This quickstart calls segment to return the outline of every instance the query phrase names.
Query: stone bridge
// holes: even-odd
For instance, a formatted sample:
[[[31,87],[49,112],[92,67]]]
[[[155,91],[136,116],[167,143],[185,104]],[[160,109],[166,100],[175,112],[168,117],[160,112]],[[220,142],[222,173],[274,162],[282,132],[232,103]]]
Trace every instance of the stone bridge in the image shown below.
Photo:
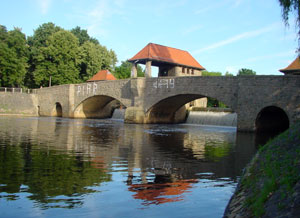
[[[193,100],[204,97],[212,97],[224,103],[238,114],[238,125],[237,127],[239,131],[251,131],[272,128],[289,125],[300,119],[300,76],[248,76],[226,77],[200,77],[169,77],[147,78],[135,78],[123,80],[109,81],[101,81],[97,82],[56,86],[37,90],[38,112],[40,116],[60,116],[74,118],[107,118],[111,116],[114,108],[120,105],[126,107],[125,122],[130,123],[174,123],[183,121],[185,118],[185,114],[179,113],[185,104]]]

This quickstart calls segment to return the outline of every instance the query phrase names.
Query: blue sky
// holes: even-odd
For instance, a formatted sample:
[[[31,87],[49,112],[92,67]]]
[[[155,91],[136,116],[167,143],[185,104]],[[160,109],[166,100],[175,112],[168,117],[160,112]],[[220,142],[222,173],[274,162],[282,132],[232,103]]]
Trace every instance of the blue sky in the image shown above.
[[[291,20],[289,29],[285,27],[281,15],[281,9],[277,0],[216,0],[212,1],[204,0],[93,0],[1,0],[0,24],[6,26],[8,30],[18,27],[28,36],[33,35],[33,31],[40,25],[47,22],[52,22],[59,26],[69,30],[77,26],[88,30],[89,35],[98,39],[101,44],[115,51],[119,61],[129,59],[150,42],[177,48],[190,52],[195,59],[209,71],[219,71],[223,73],[227,71],[235,75],[240,68],[247,68],[252,69],[261,75],[283,75],[277,70],[285,67],[295,59],[297,45],[295,23]]]

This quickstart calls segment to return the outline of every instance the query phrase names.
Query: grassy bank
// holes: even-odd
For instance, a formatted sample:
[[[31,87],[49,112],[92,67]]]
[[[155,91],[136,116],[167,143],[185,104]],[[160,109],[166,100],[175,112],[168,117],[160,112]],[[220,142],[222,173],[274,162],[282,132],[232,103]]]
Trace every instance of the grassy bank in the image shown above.
[[[265,145],[261,147],[256,155],[246,169],[242,177],[237,189],[226,210],[225,217],[229,217],[239,215],[243,217],[295,217],[295,215],[300,214],[300,122],[298,122],[289,129],[272,140]]]

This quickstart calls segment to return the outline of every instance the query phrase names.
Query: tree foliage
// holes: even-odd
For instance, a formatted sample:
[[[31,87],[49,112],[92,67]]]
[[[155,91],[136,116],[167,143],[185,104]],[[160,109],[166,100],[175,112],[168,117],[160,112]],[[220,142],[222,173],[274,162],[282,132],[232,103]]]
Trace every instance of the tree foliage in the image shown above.
[[[244,68],[243,68],[239,70],[237,75],[239,76],[250,75],[256,75],[256,72],[250,69]]]
[[[294,12],[296,17],[296,24],[298,31],[297,37],[298,39],[298,56],[300,53],[300,0],[279,0],[280,5],[282,8],[282,17],[284,21],[286,26],[289,26],[289,17],[290,13]]]
[[[84,82],[90,78],[100,70],[105,69],[112,71],[114,70],[117,59],[115,52],[100,44],[98,40],[88,35],[87,31],[77,27],[69,31],[57,26],[52,22],[41,24],[34,32],[34,34],[26,39],[25,35],[17,28],[11,31],[7,31],[6,27],[0,25],[0,86],[11,87],[17,87],[24,86],[32,88],[49,85],[50,77],[52,85],[66,84],[71,83]]]
[[[222,73],[220,72],[216,72],[202,71],[202,76],[222,76]]]
[[[83,45],[84,43],[88,41],[99,45],[99,41],[98,40],[94,38],[89,36],[87,30],[84,30],[82,29],[78,26],[74,28],[71,30],[71,34],[72,33],[77,37],[79,41],[79,45]]]
[[[24,34],[22,33],[20,29],[16,28],[11,31],[7,31],[6,27],[0,25],[0,85],[7,87],[21,87],[24,85],[24,81],[25,75],[27,71],[28,66],[27,62],[28,60],[28,48],[26,38]]]
[[[122,61],[121,65],[115,68],[114,75],[115,77],[119,79],[123,79],[130,78],[131,74],[132,64],[130,62],[126,61]],[[144,73],[142,67],[139,65],[138,64],[137,71],[137,76],[140,77],[144,77]]]
[[[42,47],[40,50],[40,58],[35,70],[33,73],[35,81],[37,85],[46,86],[49,84],[50,77],[51,75],[51,84],[55,85],[79,82],[79,69],[77,64],[78,60],[78,56],[79,44],[78,40],[73,34],[65,30],[61,30],[49,36],[49,37],[46,43],[46,47]]]
[[[225,76],[235,76],[231,73],[228,72],[228,70],[225,74]]]

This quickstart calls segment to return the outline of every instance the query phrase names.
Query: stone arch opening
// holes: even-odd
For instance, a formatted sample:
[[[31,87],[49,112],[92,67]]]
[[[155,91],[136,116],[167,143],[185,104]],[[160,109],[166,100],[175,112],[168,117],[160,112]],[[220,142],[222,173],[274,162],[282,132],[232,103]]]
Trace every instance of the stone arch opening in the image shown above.
[[[38,104],[37,109],[38,116],[41,116],[40,111],[40,106]]]
[[[124,106],[121,102],[114,98],[109,96],[101,95],[97,95],[99,96],[93,96],[89,98],[86,99],[79,104],[74,111],[74,118],[97,118],[99,119],[108,118],[112,117],[113,111],[117,108],[124,107]]]
[[[208,96],[197,94],[179,94],[181,95],[172,96],[162,100],[157,103],[150,108],[146,113],[146,123],[181,123],[186,122],[195,124],[206,125],[231,126],[237,126],[237,115],[232,108],[206,108]],[[202,98],[205,102],[205,106],[202,105],[196,106],[191,103]],[[225,105],[229,107],[229,105]]]
[[[53,116],[60,117],[62,117],[62,107],[60,103],[58,102],[56,102],[55,105]]]
[[[146,113],[146,117],[147,123],[178,123],[185,122],[187,114],[186,111],[186,104],[194,100],[199,99],[205,97],[205,96],[193,94],[180,94],[182,95],[178,95],[170,97],[169,97],[160,101],[150,108]]]
[[[287,115],[284,110],[278,107],[274,106],[269,106],[262,109],[257,116],[255,123],[256,132],[266,132],[275,133],[277,134],[282,132],[289,128],[289,119]]]

